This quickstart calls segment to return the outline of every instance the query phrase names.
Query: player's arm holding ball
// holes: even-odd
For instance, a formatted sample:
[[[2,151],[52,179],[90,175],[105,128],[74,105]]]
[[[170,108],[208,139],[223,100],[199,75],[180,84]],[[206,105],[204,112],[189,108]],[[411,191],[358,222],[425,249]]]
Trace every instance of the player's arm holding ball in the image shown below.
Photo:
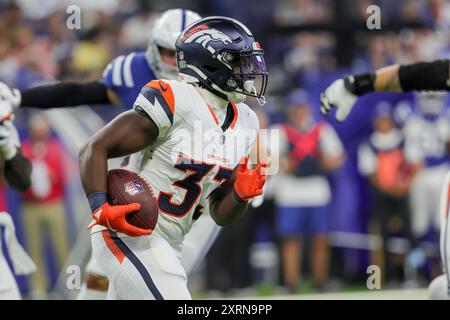
[[[83,186],[89,201],[95,222],[114,230],[132,236],[149,235],[152,230],[147,230],[136,227],[128,223],[125,219],[126,215],[140,209],[140,204],[136,203],[125,205],[110,205],[107,201],[107,160],[110,158],[118,157],[133,153],[141,150],[153,143],[158,136],[158,128],[154,122],[149,118],[134,110],[130,110],[121,114],[111,122],[94,135],[80,151],[80,173]]]
[[[248,168],[248,157],[244,157],[240,162],[234,173],[226,183],[213,192],[210,198],[210,209],[211,216],[216,223],[222,226],[230,223],[242,216],[246,209],[249,201],[253,198],[262,194],[264,185],[266,180],[266,176],[264,170],[266,166],[266,163],[261,163],[254,169]]]
[[[343,122],[348,116],[352,109],[358,97],[371,92],[387,92],[430,91],[450,91],[449,73],[450,65],[449,60],[437,60],[430,62],[422,62],[406,65],[393,65],[382,68],[376,71],[367,73],[347,76],[333,82],[321,95],[321,112],[326,116],[334,106],[337,109],[336,114],[336,119]]]

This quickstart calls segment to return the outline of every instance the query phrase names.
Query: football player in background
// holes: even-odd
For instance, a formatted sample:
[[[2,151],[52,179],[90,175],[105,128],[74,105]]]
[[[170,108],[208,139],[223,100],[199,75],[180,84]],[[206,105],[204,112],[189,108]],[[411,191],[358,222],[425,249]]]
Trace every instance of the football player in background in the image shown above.
[[[437,232],[439,232],[441,218],[439,208],[439,199],[446,175],[450,168],[450,153],[447,147],[450,140],[450,117],[447,116],[447,106],[448,94],[437,92],[424,92],[415,94],[415,110],[406,118],[403,130],[405,134],[406,144],[412,146],[417,154],[417,158],[422,158],[423,166],[417,173],[412,182],[410,194],[410,201],[412,230],[416,239],[423,237],[431,227]]]
[[[196,22],[181,34],[176,43],[178,65],[182,81],[153,80],[143,88],[132,110],[123,113],[94,135],[80,153],[81,179],[97,225],[92,228],[92,238],[93,252],[110,279],[108,299],[190,299],[186,273],[180,261],[183,239],[196,219],[197,208],[210,205],[210,215],[218,225],[226,225],[239,218],[245,211],[250,199],[261,194],[265,182],[264,163],[260,163],[255,169],[248,168],[248,155],[255,141],[259,128],[256,114],[243,102],[246,96],[252,96],[263,101],[268,76],[262,50],[247,27],[234,19],[223,17],[209,17]],[[139,204],[117,205],[108,204],[106,195],[107,159],[134,153],[140,150],[144,150],[139,173],[151,187],[159,203],[158,222],[153,232],[130,225],[125,220],[126,215],[141,208]]]
[[[431,282],[428,288],[428,295],[431,300],[446,300],[450,299],[449,288],[449,261],[450,251],[449,253],[450,236],[448,228],[450,208],[450,172],[448,172],[445,178],[445,181],[441,193],[439,208],[440,220],[441,218],[440,250],[444,274],[437,277]]]
[[[325,115],[329,114],[332,109],[336,107],[336,119],[339,121],[344,121],[350,113],[358,97],[371,92],[379,92],[390,91],[397,92],[420,91],[450,91],[450,60],[443,59],[429,62],[422,62],[405,65],[401,65],[397,64],[385,67],[375,71],[362,74],[352,75],[336,80],[321,94],[321,112]],[[449,183],[448,176],[446,182],[441,187],[443,190],[441,194],[441,225],[440,229],[441,233],[440,238],[441,258],[443,267],[444,275],[437,277],[430,286],[430,298],[450,299],[450,278],[448,266],[450,259],[448,232],[448,193]],[[447,153],[450,153],[450,135],[447,134],[448,139],[446,142]],[[447,205],[442,205],[445,201]]]
[[[39,86],[21,91],[11,88],[0,82],[0,97],[15,107],[35,107],[43,109],[56,108],[84,105],[107,105],[111,104],[120,105],[131,108],[142,87],[150,81],[156,79],[176,79],[178,74],[175,55],[175,42],[179,34],[189,25],[200,18],[198,14],[190,10],[178,9],[172,9],[163,13],[156,21],[151,31],[150,40],[146,52],[135,52],[117,57],[106,67],[101,80],[85,83],[63,82]],[[194,231],[186,238],[183,250],[183,264],[188,274],[192,272],[206,254],[217,236],[220,229],[206,213],[196,224],[194,228],[199,231]],[[91,258],[86,267],[86,280],[77,299],[106,299],[108,284],[108,280],[93,258]],[[135,154],[125,159],[121,167],[131,171],[137,171],[141,154]],[[115,169],[110,163],[109,169]]]
[[[8,184],[15,189],[23,192],[31,185],[31,163],[23,154],[20,145],[19,137],[16,129],[12,121],[13,117],[12,108],[5,102],[0,100],[0,156],[2,164],[2,173]],[[34,272],[36,268],[34,264],[17,240],[14,226],[12,218],[6,211],[6,202],[2,198],[0,212],[0,227],[3,227],[3,237],[16,275],[22,275]],[[2,235],[0,231],[0,300],[12,300],[21,299],[20,293],[14,277],[5,258],[1,249]]]

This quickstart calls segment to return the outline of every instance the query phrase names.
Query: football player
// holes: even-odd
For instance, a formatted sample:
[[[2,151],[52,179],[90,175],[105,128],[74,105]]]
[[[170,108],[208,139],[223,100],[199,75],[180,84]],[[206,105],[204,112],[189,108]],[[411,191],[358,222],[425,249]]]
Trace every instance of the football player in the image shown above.
[[[353,107],[358,97],[371,92],[387,92],[430,91],[450,91],[449,68],[450,60],[437,60],[432,62],[422,62],[406,65],[393,65],[385,67],[375,71],[362,74],[352,75],[334,81],[321,95],[321,112],[326,116],[335,106],[336,110],[336,120],[343,121],[347,118]]]
[[[385,67],[375,71],[362,74],[352,75],[334,81],[321,95],[321,112],[325,115],[329,114],[332,109],[336,107],[336,119],[343,122],[348,116],[352,109],[358,97],[371,92],[375,92],[392,91],[397,92],[420,91],[450,91],[450,60],[444,59],[427,62],[422,62],[406,65],[393,65]],[[434,279],[429,288],[429,297],[432,299],[450,299],[450,277],[448,265],[450,261],[449,242],[448,236],[449,232],[448,228],[449,192],[449,174],[442,188],[440,209],[441,219],[440,251],[444,274]],[[447,152],[450,152],[450,136],[447,142]]]
[[[246,96],[252,96],[263,101],[268,76],[262,50],[247,27],[233,19],[225,17],[209,17],[196,22],[182,32],[176,43],[177,59],[181,80],[153,80],[144,87],[135,102],[132,110],[122,113],[92,137],[80,152],[80,171],[82,183],[89,201],[96,225],[92,227],[92,245],[97,261],[106,272],[110,281],[108,299],[190,299],[185,271],[180,261],[183,239],[198,216],[198,208],[210,205],[210,215],[218,225],[226,225],[239,218],[245,211],[250,199],[261,194],[265,182],[264,163],[260,163],[254,170],[248,166],[248,156],[257,135],[259,126],[256,114],[243,102]],[[140,204],[112,205],[107,202],[106,191],[107,159],[134,153],[144,149],[138,174],[149,184],[158,200],[158,224],[153,232],[130,225],[125,219],[126,215],[140,208]]]
[[[157,20],[152,30],[148,47],[146,52],[135,52],[115,58],[106,68],[100,81],[84,83],[63,82],[35,87],[21,91],[11,88],[0,82],[0,97],[14,107],[24,107],[31,106],[43,109],[96,104],[104,105],[115,104],[131,108],[142,87],[151,80],[163,78],[168,79],[176,79],[178,72],[175,55],[175,41],[183,29],[201,17],[191,10],[173,9],[165,12]],[[220,228],[214,223],[205,209],[205,213],[195,226],[199,231],[192,232],[185,241],[183,252],[183,265],[189,274],[202,259],[217,236]],[[90,259],[86,267],[86,280],[77,299],[106,299],[108,280],[96,263],[94,259]],[[125,159],[122,167],[135,172],[139,163],[140,153]],[[115,169],[111,164],[109,169]]]
[[[449,222],[450,204],[450,172],[448,172],[441,192],[440,204],[439,209],[441,226],[440,243],[440,250],[443,267],[443,274],[433,279],[428,288],[428,295],[431,300],[446,300],[450,299],[450,293],[449,284],[450,272],[449,268],[450,246]]]
[[[19,191],[24,191],[31,185],[31,163],[22,153],[18,134],[13,122],[13,115],[12,110],[6,102],[0,100],[0,156],[3,166],[2,171],[3,175],[10,186]],[[5,210],[7,208],[0,208],[0,227],[3,227],[3,235],[5,240],[5,244],[12,262],[15,274],[19,275],[28,274],[35,271],[36,267],[17,240],[15,234],[15,230],[12,218]],[[21,298],[14,276],[1,250],[1,233],[0,236],[0,300],[15,300]]]

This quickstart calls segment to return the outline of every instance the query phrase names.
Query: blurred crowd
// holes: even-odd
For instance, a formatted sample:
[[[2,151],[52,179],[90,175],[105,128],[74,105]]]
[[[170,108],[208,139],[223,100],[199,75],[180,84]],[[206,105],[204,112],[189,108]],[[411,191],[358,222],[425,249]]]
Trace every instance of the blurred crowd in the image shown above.
[[[206,15],[227,15],[242,21],[252,29],[265,51],[270,72],[268,104],[257,110],[262,128],[278,129],[280,142],[279,174],[271,177],[264,194],[241,221],[224,229],[191,283],[200,292],[231,293],[235,289],[253,288],[264,293],[279,287],[291,293],[313,290],[330,290],[347,285],[365,286],[367,265],[381,265],[385,285],[420,285],[439,273],[437,200],[441,181],[450,166],[450,125],[449,98],[447,94],[391,94],[369,95],[359,100],[354,112],[344,124],[319,115],[319,95],[333,80],[346,74],[366,71],[394,63],[404,63],[450,57],[450,1],[440,0],[342,0],[257,0],[239,1],[233,0],[149,1],[129,0],[65,1],[2,0],[0,4],[0,80],[21,89],[56,80],[98,80],[107,64],[116,56],[136,50],[145,50],[150,29],[156,16],[164,10],[182,6]],[[70,230],[81,213],[69,208],[71,194],[66,190],[67,176],[76,176],[75,156],[45,120],[34,112],[18,110],[17,123],[26,150],[33,161],[33,187],[24,197],[8,192],[7,200],[31,254],[44,271],[21,286],[23,291],[44,294],[49,291],[80,230]],[[381,30],[371,30],[366,27],[368,5],[378,5],[381,9]],[[69,28],[66,21],[74,12],[67,9],[71,4],[81,8],[80,28]],[[106,120],[122,110],[113,107],[95,111]],[[46,265],[47,260],[53,262],[54,267]]]

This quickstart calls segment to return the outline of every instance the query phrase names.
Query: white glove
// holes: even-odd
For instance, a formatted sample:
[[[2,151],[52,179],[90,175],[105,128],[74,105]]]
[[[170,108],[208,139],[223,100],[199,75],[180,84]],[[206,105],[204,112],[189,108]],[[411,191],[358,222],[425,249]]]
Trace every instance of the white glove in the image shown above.
[[[1,124],[6,120],[11,120],[11,122],[14,118],[13,108],[11,104],[7,101],[0,98],[0,124]]]
[[[345,87],[343,79],[338,79],[333,82],[325,91],[321,93],[320,97],[321,105],[321,113],[324,115],[328,115],[333,107],[337,107],[336,118],[339,121],[343,121],[347,118],[353,107],[358,97],[351,92]]]
[[[3,158],[7,161],[11,159],[16,155],[17,151],[17,145],[14,139],[13,131],[15,128],[11,120],[5,120],[0,123],[0,153]]]
[[[6,212],[0,212],[0,226],[4,226],[4,236],[13,267],[15,275],[24,275],[29,274],[36,271],[36,266],[28,255],[18,241],[16,237],[15,229],[13,221],[10,215]]]
[[[15,88],[12,88],[0,81],[0,100],[9,103],[12,108],[15,108],[20,106],[21,102],[21,94],[19,90]]]

